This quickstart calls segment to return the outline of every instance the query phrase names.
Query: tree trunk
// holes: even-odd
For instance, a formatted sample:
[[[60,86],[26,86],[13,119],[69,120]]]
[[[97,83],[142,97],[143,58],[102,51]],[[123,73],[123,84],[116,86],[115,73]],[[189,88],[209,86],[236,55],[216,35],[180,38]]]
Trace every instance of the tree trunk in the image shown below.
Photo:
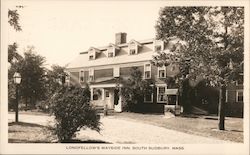
[[[226,91],[226,87],[224,86],[222,86],[220,90],[219,97],[219,101],[218,112],[219,122],[218,126],[219,130],[225,130],[225,101]]]

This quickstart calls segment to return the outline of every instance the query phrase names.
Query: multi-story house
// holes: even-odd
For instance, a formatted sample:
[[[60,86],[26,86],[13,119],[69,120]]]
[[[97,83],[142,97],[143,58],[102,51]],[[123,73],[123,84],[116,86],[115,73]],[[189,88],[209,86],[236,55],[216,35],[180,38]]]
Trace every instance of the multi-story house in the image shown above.
[[[176,38],[172,38],[168,43],[158,40],[152,39],[139,41],[135,40],[126,41],[126,33],[117,33],[115,36],[115,43],[111,43],[106,46],[100,47],[91,47],[86,51],[79,54],[77,58],[68,65],[66,70],[70,75],[67,81],[73,84],[81,85],[83,88],[87,82],[88,83],[91,91],[91,103],[98,106],[103,106],[107,105],[108,109],[113,109],[118,112],[122,112],[122,107],[123,99],[119,92],[118,88],[123,86],[118,84],[116,79],[120,77],[127,78],[130,74],[130,69],[133,67],[137,67],[143,74],[143,79],[150,79],[155,81],[156,91],[150,95],[145,95],[145,104],[170,104],[174,105],[179,104],[177,100],[167,103],[166,94],[172,95],[176,95],[177,91],[166,89],[168,88],[164,80],[168,76],[174,76],[179,72],[179,68],[175,65],[172,65],[160,67],[155,66],[150,63],[154,54],[160,51],[168,50],[176,42]]]
[[[240,73],[240,76],[237,81],[234,82],[229,85],[228,86],[226,92],[226,105],[228,110],[227,111],[228,115],[237,116],[243,116],[243,111],[244,107],[243,100],[244,93],[243,92],[243,73],[244,72]],[[243,63],[242,65],[242,72],[243,70]]]

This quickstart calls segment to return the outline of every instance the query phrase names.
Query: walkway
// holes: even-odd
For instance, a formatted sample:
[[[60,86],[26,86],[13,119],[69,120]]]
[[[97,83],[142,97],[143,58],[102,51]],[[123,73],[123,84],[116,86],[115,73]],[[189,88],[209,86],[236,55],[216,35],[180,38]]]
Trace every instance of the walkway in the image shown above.
[[[82,130],[77,134],[77,138],[83,140],[89,140],[87,139],[106,141],[106,142],[124,144],[173,144],[175,143],[188,144],[207,143],[205,144],[226,143],[231,143],[226,141],[216,139],[193,135],[172,130],[170,130],[160,127],[139,122],[134,122],[126,120],[122,120],[118,118],[115,118],[111,116],[106,117],[101,118],[102,125],[102,129],[100,133],[90,130],[91,129]],[[53,123],[53,118],[49,116],[42,116],[26,114],[21,114],[19,117],[20,121],[30,123],[34,123],[42,125],[47,125]],[[9,122],[14,121],[14,114],[9,114]]]

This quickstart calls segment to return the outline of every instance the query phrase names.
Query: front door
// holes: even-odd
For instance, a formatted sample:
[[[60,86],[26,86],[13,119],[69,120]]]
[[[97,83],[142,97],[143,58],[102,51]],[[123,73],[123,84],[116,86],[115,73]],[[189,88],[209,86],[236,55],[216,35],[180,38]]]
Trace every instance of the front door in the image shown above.
[[[104,93],[105,97],[105,102],[107,106],[108,109],[113,109],[114,108],[112,103],[111,100],[111,94],[109,90],[107,88],[105,91],[105,95]]]

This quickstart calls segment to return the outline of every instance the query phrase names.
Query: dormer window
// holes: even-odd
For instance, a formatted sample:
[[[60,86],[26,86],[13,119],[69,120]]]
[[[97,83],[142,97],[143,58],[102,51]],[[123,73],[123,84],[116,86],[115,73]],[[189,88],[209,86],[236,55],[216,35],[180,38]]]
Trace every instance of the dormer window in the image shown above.
[[[114,55],[114,53],[113,52],[109,52],[108,55],[108,57],[113,57]]]
[[[88,49],[89,59],[90,60],[95,60],[97,56],[97,54],[101,52],[99,49],[93,47],[90,47],[89,51]]]
[[[164,42],[161,40],[155,40],[154,43],[154,50],[155,52],[159,52],[163,50],[164,50]]]
[[[94,69],[90,68],[92,69],[89,69],[89,79],[90,83],[92,81],[94,81]]]
[[[129,51],[129,55],[134,55],[139,53],[139,47],[143,46],[138,42],[134,40],[131,40],[128,45]]]
[[[160,45],[156,45],[155,48],[156,53],[157,52],[161,51],[162,46]]]
[[[158,78],[166,78],[166,67],[164,66],[160,67],[158,67]]]
[[[90,55],[89,58],[89,60],[94,60],[94,55]]]
[[[136,50],[134,49],[130,49],[130,53],[128,54],[133,55],[137,54],[136,53]]]
[[[115,57],[116,55],[116,54],[120,48],[120,47],[117,46],[117,45],[110,43],[107,49],[107,53],[108,57]]]

